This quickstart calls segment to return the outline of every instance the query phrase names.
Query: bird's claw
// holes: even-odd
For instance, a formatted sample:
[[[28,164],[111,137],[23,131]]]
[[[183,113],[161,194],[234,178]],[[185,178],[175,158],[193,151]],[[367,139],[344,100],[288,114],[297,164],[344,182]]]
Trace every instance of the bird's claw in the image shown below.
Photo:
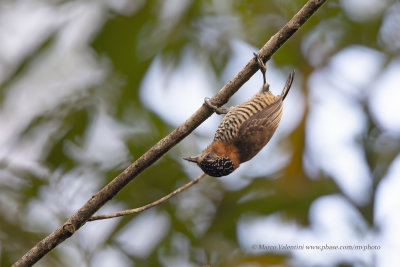
[[[267,84],[266,79],[266,65],[263,61],[259,54],[254,52],[253,54],[255,57],[257,63],[261,72],[262,72],[263,78],[263,85]]]
[[[228,109],[223,107],[218,107],[212,104],[210,100],[210,98],[206,97],[204,100],[205,104],[215,112],[218,114],[226,114],[228,111]]]

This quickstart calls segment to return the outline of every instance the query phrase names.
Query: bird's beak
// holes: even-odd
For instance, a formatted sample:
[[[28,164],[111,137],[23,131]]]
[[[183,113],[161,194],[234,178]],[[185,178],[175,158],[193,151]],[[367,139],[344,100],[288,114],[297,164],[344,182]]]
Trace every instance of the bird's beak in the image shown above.
[[[186,157],[182,159],[192,162],[197,163],[197,161],[198,157],[196,156],[192,157]]]

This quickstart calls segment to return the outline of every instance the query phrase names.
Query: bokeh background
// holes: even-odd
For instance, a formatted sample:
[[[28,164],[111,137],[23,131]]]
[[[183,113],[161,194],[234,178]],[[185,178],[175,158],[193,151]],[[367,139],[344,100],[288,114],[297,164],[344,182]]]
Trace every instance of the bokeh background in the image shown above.
[[[287,99],[281,125],[269,144],[252,160],[230,175],[219,179],[208,177],[193,187],[165,203],[138,215],[89,223],[40,261],[37,266],[198,266],[209,264],[213,266],[400,266],[400,193],[400,2],[392,0],[329,0],[268,62],[267,78],[274,93],[280,93],[291,70],[296,69],[295,82]],[[210,97],[237,73],[260,47],[301,8],[306,1],[292,0],[248,1],[140,0],[77,0],[73,1],[17,0],[1,0],[0,9],[0,266],[9,266],[37,242],[55,229],[114,177],[199,108],[206,96]],[[141,206],[162,197],[201,173],[199,169],[181,158],[200,152],[210,142],[222,116],[214,115],[194,132],[134,180],[99,211],[103,213]],[[248,99],[262,86],[262,76],[258,72],[227,104],[235,105]],[[318,250],[306,249],[275,249],[280,246],[349,246],[345,249]],[[350,249],[370,245],[375,249]]]

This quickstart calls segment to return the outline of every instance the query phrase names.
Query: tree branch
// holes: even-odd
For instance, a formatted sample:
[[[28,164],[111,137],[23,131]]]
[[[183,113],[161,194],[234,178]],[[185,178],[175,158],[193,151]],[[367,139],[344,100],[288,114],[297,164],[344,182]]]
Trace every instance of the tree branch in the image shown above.
[[[163,155],[190,133],[204,121],[213,113],[209,107],[203,104],[191,117],[152,147],[132,164],[102,189],[91,197],[84,205],[61,226],[52,233],[39,242],[12,266],[31,266],[59,244],[71,236],[83,225],[87,222],[92,215],[108,201],[114,197],[117,193],[140,173],[159,159]],[[264,62],[268,60],[318,9],[327,0],[309,0],[293,18],[273,36],[270,39],[261,49],[258,53]],[[226,103],[233,94],[246,82],[255,74],[258,69],[258,65],[254,57],[249,63],[226,84],[214,97],[210,99],[211,103],[219,107]]]
[[[114,218],[141,212],[151,208],[163,202],[164,202],[177,194],[187,189],[193,185],[197,183],[203,178],[207,175],[203,172],[202,174],[198,176],[198,177],[191,181],[178,188],[169,194],[153,202],[138,208],[130,209],[112,213],[92,216],[88,221],[92,221],[105,219]]]

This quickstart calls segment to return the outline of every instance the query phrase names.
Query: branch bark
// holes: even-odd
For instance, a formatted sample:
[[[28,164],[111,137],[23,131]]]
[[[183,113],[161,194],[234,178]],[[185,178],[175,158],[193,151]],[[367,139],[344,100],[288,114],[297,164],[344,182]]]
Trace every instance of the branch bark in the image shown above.
[[[52,233],[39,242],[12,266],[30,266],[34,264],[55,247],[71,236],[88,221],[91,216],[108,201],[112,198],[133,179],[144,170],[151,165],[189,134],[211,115],[214,112],[204,104],[190,117],[190,118],[157,143],[121,173],[102,189],[91,197],[83,206],[62,225]],[[273,54],[326,2],[325,0],[309,0],[293,18],[274,35],[270,39],[261,49],[258,53],[264,62],[270,59]],[[246,82],[255,74],[258,69],[258,65],[254,57],[248,64],[227,83],[215,96],[210,99],[211,103],[219,107],[226,103],[233,94]]]

